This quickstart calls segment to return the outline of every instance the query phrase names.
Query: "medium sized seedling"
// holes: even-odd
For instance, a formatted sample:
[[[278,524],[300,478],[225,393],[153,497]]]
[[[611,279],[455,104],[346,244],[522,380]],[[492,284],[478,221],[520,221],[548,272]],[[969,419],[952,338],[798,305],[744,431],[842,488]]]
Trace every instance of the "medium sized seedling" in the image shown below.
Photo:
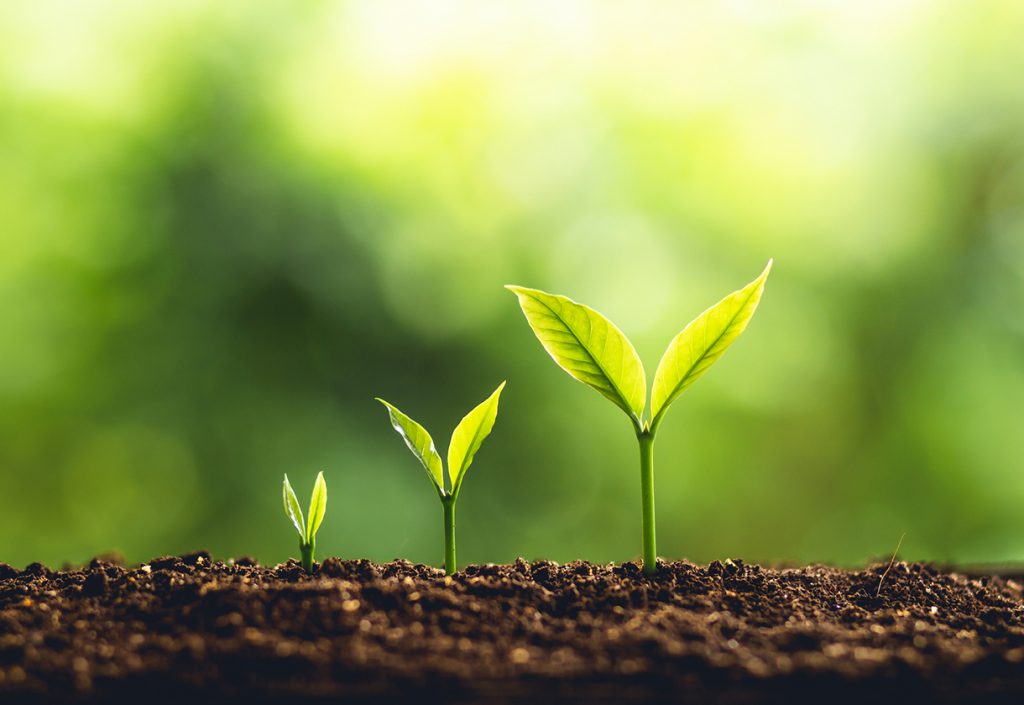
[[[770,260],[761,275],[744,287],[730,294],[689,323],[670,343],[658,366],[652,388],[650,417],[644,418],[647,402],[647,386],[644,368],[632,344],[614,324],[598,312],[569,298],[519,286],[506,287],[516,294],[523,312],[539,341],[555,362],[571,376],[594,389],[621,409],[629,417],[639,443],[642,511],[642,554],[645,574],[656,573],[655,518],[653,452],[655,437],[669,405],[712,366],[746,328],[759,303],[772,265]]]
[[[299,535],[299,543],[302,566],[306,572],[311,574],[313,570],[316,534],[325,516],[327,500],[327,489],[323,474],[321,471],[316,479],[308,510],[308,517],[304,519],[299,503],[286,474],[283,481],[283,498],[285,513],[291,520]]]
[[[500,394],[505,386],[503,381],[492,394],[462,419],[453,432],[448,449],[448,476],[446,481],[441,458],[430,435],[422,426],[385,400],[376,398],[387,409],[392,426],[400,435],[409,449],[425,469],[442,503],[443,511],[445,550],[445,574],[450,575],[456,572],[455,507],[466,473],[482,443],[491,432],[496,419]]]

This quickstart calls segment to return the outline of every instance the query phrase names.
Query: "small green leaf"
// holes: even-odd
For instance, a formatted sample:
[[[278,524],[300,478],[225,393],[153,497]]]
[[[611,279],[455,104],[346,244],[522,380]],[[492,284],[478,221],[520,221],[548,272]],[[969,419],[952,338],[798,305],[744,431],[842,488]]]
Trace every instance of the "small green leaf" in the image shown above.
[[[311,543],[317,532],[325,516],[327,500],[327,487],[322,471],[318,473],[310,501],[307,528],[305,538],[306,543]]]
[[[539,341],[559,366],[574,378],[590,386],[617,405],[639,425],[646,401],[646,381],[643,366],[633,346],[622,332],[601,314],[566,297],[517,286],[506,286],[518,296],[521,308]]]
[[[432,481],[440,492],[444,493],[444,484],[442,462],[429,433],[419,424],[407,416],[398,409],[383,399],[376,399],[387,408],[392,426],[403,439],[409,449],[421,463]]]
[[[729,295],[701,314],[684,328],[671,342],[661,360],[655,376],[652,394],[652,426],[656,425],[671,403],[717,361],[746,328],[760,301],[772,264],[771,259],[761,275],[748,285]]]
[[[453,495],[457,495],[458,490],[465,475],[482,443],[492,430],[496,419],[500,394],[506,385],[503,381],[492,394],[462,419],[453,432],[448,451],[448,470]]]
[[[291,519],[301,539],[305,540],[304,521],[300,506],[296,496],[291,486],[286,474],[285,473],[283,483],[283,497],[285,513]]]

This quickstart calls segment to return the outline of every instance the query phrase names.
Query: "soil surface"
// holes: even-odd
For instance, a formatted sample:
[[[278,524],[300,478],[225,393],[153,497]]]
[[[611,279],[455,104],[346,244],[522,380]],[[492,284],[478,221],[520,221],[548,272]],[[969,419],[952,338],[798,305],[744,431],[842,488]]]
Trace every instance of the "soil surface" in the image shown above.
[[[436,569],[400,561],[386,564],[328,559],[309,577],[293,562],[265,568],[246,558],[223,564],[200,553],[155,559],[134,569],[96,559],[84,569],[54,572],[36,563],[20,571],[0,563],[0,702],[320,702],[509,703],[564,702],[737,703],[1024,702],[1024,585],[1011,577],[961,575],[920,564],[895,563],[882,580],[885,564],[854,572],[820,566],[773,570],[731,561],[704,566],[683,562],[661,564],[658,576],[646,580],[636,564],[608,565],[517,561],[514,565],[471,566],[449,579]]]

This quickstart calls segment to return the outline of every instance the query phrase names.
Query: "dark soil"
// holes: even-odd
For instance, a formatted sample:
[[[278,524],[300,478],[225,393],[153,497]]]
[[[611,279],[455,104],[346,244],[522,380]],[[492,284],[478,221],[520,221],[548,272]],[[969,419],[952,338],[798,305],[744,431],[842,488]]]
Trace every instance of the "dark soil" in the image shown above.
[[[325,702],[622,702],[681,703],[1024,702],[1024,598],[1022,584],[1004,576],[970,577],[919,564],[896,563],[882,582],[883,564],[858,572],[830,568],[770,569],[730,562],[699,566],[684,562],[663,564],[656,578],[645,579],[635,564],[612,565],[533,563],[471,567],[449,579],[436,569],[403,562],[385,564],[327,559],[310,578],[293,562],[267,569],[243,558],[226,565],[201,553],[156,559],[134,570],[96,559],[83,570],[52,572],[38,563],[19,571],[0,563],[0,703],[46,702]]]

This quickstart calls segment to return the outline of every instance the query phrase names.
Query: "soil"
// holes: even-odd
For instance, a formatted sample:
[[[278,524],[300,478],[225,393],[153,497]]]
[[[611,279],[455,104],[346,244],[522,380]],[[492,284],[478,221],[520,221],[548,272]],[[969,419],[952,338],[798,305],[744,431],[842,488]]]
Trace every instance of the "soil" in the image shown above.
[[[1024,585],[1012,577],[963,575],[922,564],[895,563],[882,580],[885,564],[854,572],[821,566],[776,570],[730,561],[702,566],[685,562],[663,563],[654,579],[645,578],[636,564],[606,565],[518,561],[513,565],[471,566],[449,579],[436,569],[401,561],[384,564],[326,559],[310,577],[294,562],[265,568],[246,558],[224,563],[197,554],[159,558],[134,569],[97,559],[80,570],[52,571],[37,563],[19,571],[0,563],[0,702],[289,702],[532,703],[554,701],[588,703],[745,703],[1024,702]]]

